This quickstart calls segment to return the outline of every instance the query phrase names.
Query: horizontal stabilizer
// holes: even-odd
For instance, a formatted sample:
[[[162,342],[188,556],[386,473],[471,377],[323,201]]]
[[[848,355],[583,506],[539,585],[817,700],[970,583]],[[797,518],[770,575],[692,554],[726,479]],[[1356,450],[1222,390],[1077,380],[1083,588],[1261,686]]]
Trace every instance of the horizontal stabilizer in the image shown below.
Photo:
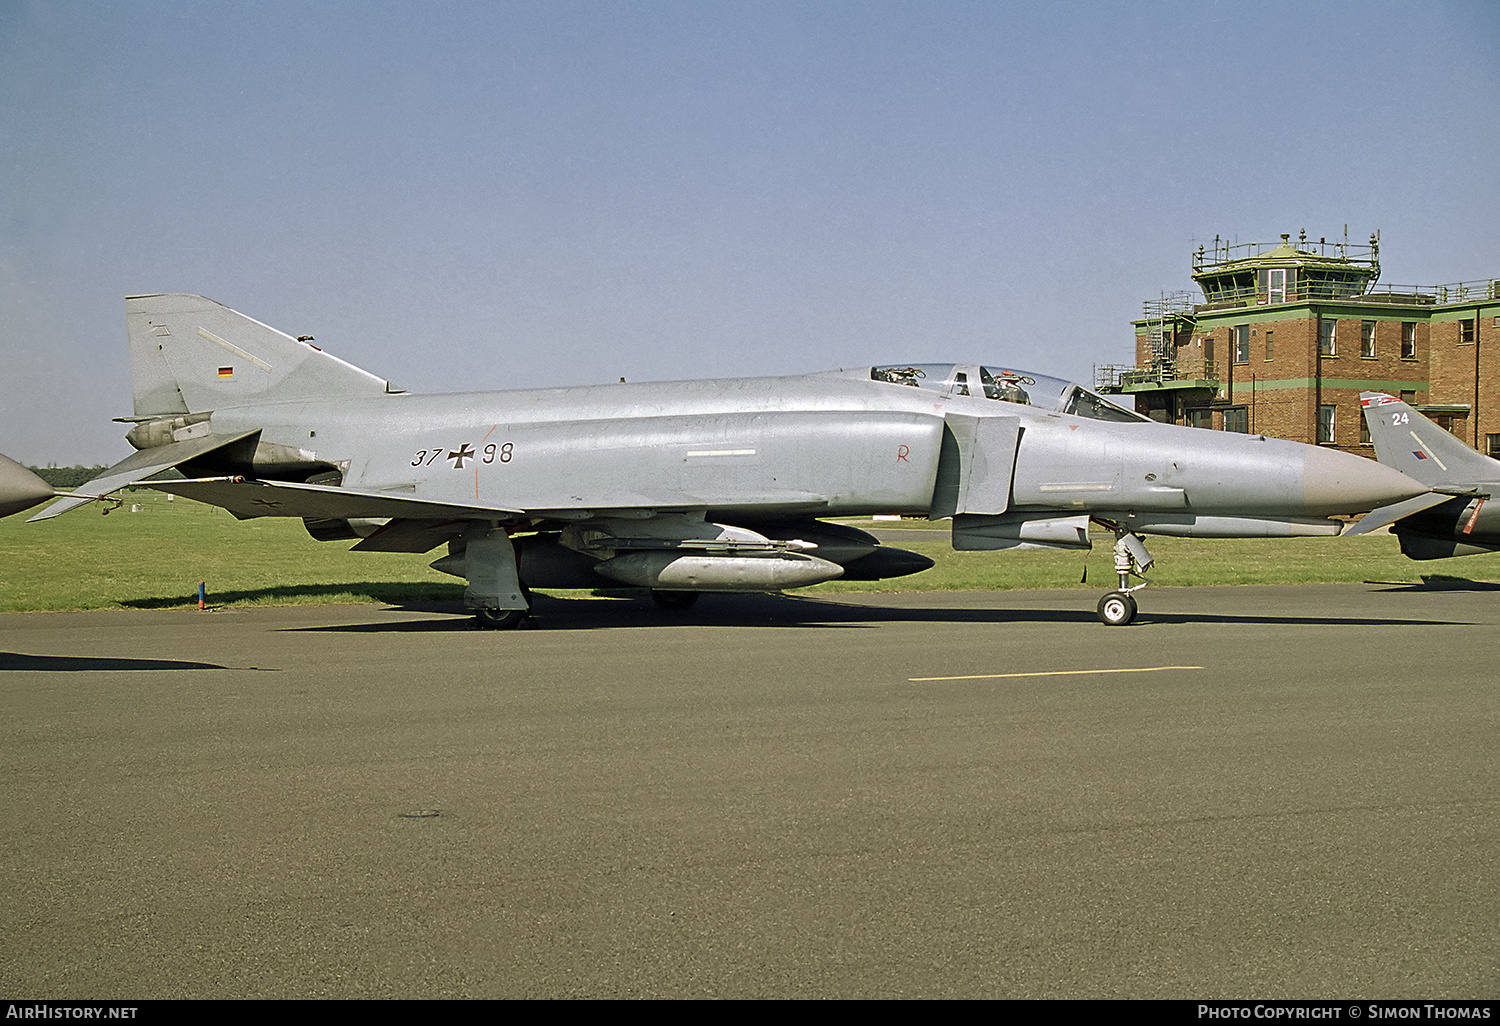
[[[221,435],[213,434],[138,451],[32,517],[29,521],[39,521],[55,517],[154,475],[257,434],[259,428],[235,434]]]
[[[425,500],[412,497],[323,485],[245,479],[234,477],[150,482],[149,487],[225,508],[240,520],[270,516],[321,519],[384,518],[492,520],[522,516],[521,511],[496,507]]]

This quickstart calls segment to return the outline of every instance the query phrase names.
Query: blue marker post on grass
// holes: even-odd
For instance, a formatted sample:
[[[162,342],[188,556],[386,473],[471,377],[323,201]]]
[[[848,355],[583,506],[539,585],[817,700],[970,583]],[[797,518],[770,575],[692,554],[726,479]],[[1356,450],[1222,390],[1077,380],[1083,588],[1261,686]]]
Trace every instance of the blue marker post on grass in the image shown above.
[[[201,611],[206,610],[206,595],[205,582],[201,580],[198,584],[198,607]]]

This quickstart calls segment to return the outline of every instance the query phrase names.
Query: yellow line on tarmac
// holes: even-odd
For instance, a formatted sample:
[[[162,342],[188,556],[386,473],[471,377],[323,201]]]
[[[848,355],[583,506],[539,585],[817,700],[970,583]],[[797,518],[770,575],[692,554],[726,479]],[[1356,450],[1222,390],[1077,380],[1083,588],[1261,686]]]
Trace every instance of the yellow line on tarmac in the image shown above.
[[[969,675],[934,677],[908,678],[909,682],[923,682],[992,679],[1102,674],[1141,673],[1174,670],[1203,670],[1203,666],[1156,666],[1158,667],[1095,669]]]

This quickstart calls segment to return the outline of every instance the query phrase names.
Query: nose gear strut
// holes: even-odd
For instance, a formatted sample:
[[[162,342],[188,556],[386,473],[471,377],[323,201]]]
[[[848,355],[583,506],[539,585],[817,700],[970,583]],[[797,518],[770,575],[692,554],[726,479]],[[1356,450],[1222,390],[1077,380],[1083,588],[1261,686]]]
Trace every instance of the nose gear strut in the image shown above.
[[[1105,594],[1099,601],[1097,612],[1102,623],[1111,626],[1124,626],[1132,622],[1138,612],[1134,593],[1152,582],[1142,574],[1153,565],[1154,561],[1140,536],[1130,531],[1119,522],[1098,519],[1097,522],[1109,528],[1114,534],[1114,567],[1118,580],[1118,590]],[[1138,577],[1142,583],[1131,585],[1131,577]]]

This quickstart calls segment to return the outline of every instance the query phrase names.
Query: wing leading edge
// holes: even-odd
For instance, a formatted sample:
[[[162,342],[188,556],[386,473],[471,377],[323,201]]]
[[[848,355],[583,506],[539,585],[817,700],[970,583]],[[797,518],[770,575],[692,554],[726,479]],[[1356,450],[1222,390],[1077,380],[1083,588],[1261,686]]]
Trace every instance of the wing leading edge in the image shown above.
[[[147,482],[148,487],[224,508],[241,520],[269,516],[321,519],[400,518],[430,520],[478,520],[511,519],[525,515],[522,510],[478,504],[451,503],[335,486],[250,479],[239,477],[214,478]]]

